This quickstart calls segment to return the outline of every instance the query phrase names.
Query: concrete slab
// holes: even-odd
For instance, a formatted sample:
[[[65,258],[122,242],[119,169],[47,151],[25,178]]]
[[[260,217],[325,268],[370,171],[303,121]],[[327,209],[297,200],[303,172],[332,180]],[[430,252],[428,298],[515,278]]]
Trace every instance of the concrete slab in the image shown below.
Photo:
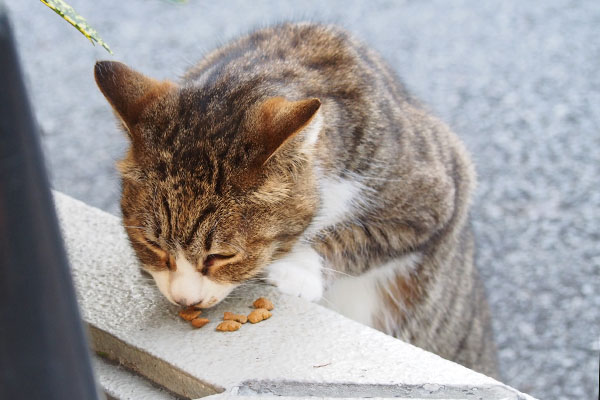
[[[162,297],[149,277],[142,275],[118,218],[59,193],[54,194],[83,315],[90,328],[92,345],[95,351],[137,372],[180,396],[194,398],[225,392],[228,396],[243,397],[247,396],[342,397],[346,396],[375,397],[406,396],[403,398],[486,398],[527,399],[531,398],[497,381],[357,323],[319,305],[279,294],[273,287],[256,284],[245,286],[235,291],[221,304],[203,313],[212,322],[200,330],[194,330],[177,316],[177,309]],[[276,306],[271,319],[256,325],[246,324],[237,332],[226,333],[216,332],[215,327],[225,311],[248,313],[253,299],[264,295],[272,299]]]
[[[177,398],[163,389],[156,386],[146,379],[135,374],[123,367],[96,356],[93,359],[93,364],[98,382],[107,396],[107,400],[137,400],[141,399],[148,400],[177,400]]]

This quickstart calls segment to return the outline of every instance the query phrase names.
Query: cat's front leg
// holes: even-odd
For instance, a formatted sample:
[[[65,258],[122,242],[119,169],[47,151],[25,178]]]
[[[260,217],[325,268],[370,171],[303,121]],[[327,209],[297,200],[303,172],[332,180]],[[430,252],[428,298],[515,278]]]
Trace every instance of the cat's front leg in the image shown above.
[[[323,290],[324,282],[322,274],[322,258],[311,246],[305,243],[297,243],[291,251],[282,258],[274,262],[267,267],[266,272],[268,282],[278,287],[281,292],[294,296],[300,297],[309,301],[316,301],[320,300],[323,294]]]

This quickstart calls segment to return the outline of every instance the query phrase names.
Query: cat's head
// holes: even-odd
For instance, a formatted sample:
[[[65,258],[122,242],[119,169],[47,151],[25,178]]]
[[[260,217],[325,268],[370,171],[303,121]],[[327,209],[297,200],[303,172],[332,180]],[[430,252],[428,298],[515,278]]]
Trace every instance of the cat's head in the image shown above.
[[[172,302],[184,305],[198,304],[202,307],[209,307],[219,302],[236,286],[258,275],[264,266],[290,249],[308,225],[317,207],[315,181],[311,167],[313,147],[320,128],[318,112],[320,105],[319,99],[287,100],[281,97],[269,97],[244,85],[208,89],[153,80],[117,62],[98,62],[95,67],[96,83],[113,108],[130,140],[131,145],[125,157],[118,165],[122,178],[122,194],[121,203],[124,225],[143,268],[153,276],[161,292]]]

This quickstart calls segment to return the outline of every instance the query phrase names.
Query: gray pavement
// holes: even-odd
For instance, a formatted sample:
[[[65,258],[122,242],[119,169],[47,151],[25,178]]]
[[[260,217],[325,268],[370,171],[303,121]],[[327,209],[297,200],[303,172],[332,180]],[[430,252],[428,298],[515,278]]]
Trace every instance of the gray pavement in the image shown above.
[[[472,217],[478,240],[478,263],[484,276],[493,312],[504,382],[541,399],[595,399],[598,395],[598,365],[600,349],[600,118],[600,5],[597,1],[392,1],[238,1],[220,2],[192,1],[182,6],[159,0],[70,0],[71,4],[88,19],[115,51],[114,58],[88,41],[38,1],[10,1],[9,5],[30,93],[44,135],[43,142],[54,188],[117,215],[119,184],[113,164],[123,154],[126,144],[92,78],[94,60],[116,58],[156,78],[175,78],[209,50],[240,33],[278,21],[304,19],[340,23],[382,53],[416,95],[459,133],[472,153],[480,177]]]

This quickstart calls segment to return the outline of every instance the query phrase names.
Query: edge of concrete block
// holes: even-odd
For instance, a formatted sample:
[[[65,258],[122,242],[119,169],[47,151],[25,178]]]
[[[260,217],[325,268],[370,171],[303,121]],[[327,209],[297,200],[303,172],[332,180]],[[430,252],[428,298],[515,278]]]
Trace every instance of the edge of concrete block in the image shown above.
[[[93,358],[93,366],[96,373],[97,380],[107,397],[107,400],[137,400],[141,399],[148,400],[178,400],[178,397],[157,386],[150,381],[134,373],[122,366],[109,362],[103,358],[96,355]]]

